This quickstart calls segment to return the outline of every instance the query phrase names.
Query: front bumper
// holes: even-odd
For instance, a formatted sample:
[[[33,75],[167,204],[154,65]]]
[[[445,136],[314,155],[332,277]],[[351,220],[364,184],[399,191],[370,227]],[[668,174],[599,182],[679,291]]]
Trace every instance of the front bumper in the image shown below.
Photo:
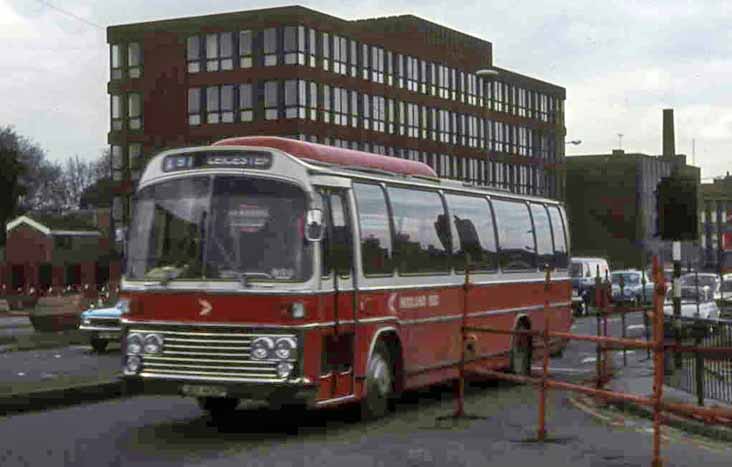
[[[100,338],[102,335],[104,339],[117,340],[121,339],[121,327],[96,326],[92,325],[81,325],[78,329],[82,331],[90,334],[92,338]]]
[[[267,402],[271,405],[294,404],[303,404],[314,407],[317,396],[317,387],[307,379],[300,379],[278,383],[248,383],[224,381],[203,377],[186,377],[176,376],[168,378],[124,375],[125,390],[129,393],[137,393],[163,395],[176,395],[192,397],[198,397],[191,391],[190,387],[213,388],[224,391],[225,397]]]

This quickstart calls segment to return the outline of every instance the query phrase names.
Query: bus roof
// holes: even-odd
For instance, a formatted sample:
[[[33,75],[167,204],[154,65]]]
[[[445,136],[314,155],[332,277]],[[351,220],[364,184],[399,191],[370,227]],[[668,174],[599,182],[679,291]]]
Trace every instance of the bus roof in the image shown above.
[[[370,168],[398,174],[424,176],[437,178],[438,176],[430,166],[421,162],[401,159],[383,155],[295,140],[281,137],[263,136],[248,136],[229,138],[215,142],[211,146],[258,146],[278,149],[298,158],[344,166]]]

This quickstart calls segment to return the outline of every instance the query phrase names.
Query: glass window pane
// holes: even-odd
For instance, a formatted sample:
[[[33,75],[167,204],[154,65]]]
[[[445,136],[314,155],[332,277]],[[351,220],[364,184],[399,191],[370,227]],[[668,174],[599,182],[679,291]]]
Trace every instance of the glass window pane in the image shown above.
[[[498,258],[494,227],[493,217],[489,203],[485,198],[472,197],[448,194],[446,198],[452,221],[451,225],[454,239],[453,263],[456,271],[463,271],[468,260],[471,270],[496,270],[498,263]]]
[[[523,270],[536,268],[536,260],[533,231],[528,207],[524,202],[495,199],[492,202],[496,219],[500,251],[500,265],[503,270]]]
[[[388,191],[394,219],[394,245],[395,255],[400,273],[445,272],[449,271],[449,230],[447,218],[440,195],[435,192],[390,187]]]
[[[207,94],[207,112],[214,112],[219,110],[219,88],[215,86],[206,88]]]
[[[545,207],[539,204],[531,203],[531,210],[533,219],[537,245],[537,259],[539,267],[543,269],[546,264],[553,266],[554,255],[552,235],[549,221],[549,217]]]
[[[252,108],[252,84],[241,84],[239,92],[240,102],[240,108],[244,109],[248,109]]]
[[[131,67],[139,66],[141,59],[141,51],[139,43],[130,43],[128,46],[128,66]]]
[[[566,239],[566,232],[564,223],[558,207],[556,206],[550,206],[548,209],[552,225],[552,234],[554,242],[555,254],[555,258],[554,267],[559,268],[566,268],[568,263],[568,251]]]
[[[276,107],[278,102],[277,101],[277,89],[278,81],[266,81],[265,84],[265,107]]]
[[[276,32],[278,31],[274,28],[269,28],[264,31],[264,54],[272,54],[276,53],[277,49]]]
[[[198,113],[200,110],[200,88],[190,88],[188,91],[188,114],[194,113]]]
[[[353,187],[357,205],[360,228],[363,269],[364,274],[386,274],[391,275],[393,271],[392,256],[391,231],[387,207],[383,191],[379,186],[375,185],[355,183]]]
[[[218,34],[208,34],[206,37],[206,54],[207,58],[218,58]]]
[[[118,44],[115,44],[111,45],[111,68],[117,68],[121,67],[121,62],[120,47]]]
[[[239,36],[239,51],[240,55],[250,55],[252,52],[252,31],[248,30],[240,31]]]

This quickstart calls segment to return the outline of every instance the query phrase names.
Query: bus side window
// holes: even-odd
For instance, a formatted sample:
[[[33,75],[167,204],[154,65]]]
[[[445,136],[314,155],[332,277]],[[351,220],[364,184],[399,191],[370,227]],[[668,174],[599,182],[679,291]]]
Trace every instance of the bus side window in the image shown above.
[[[332,228],[331,249],[333,266],[340,276],[349,276],[352,269],[352,232],[349,214],[344,193],[330,195],[330,211],[332,222]]]
[[[526,202],[494,198],[492,200],[498,233],[499,253],[500,264],[503,271],[536,269],[536,258],[534,233],[528,206]]]
[[[540,270],[544,270],[547,264],[551,267],[555,267],[554,241],[552,235],[549,216],[546,209],[543,204],[531,203],[531,211],[536,235],[537,249],[537,258]]]
[[[358,215],[360,230],[360,239],[364,275],[392,275],[394,271],[391,226],[389,213],[384,192],[381,186],[373,184],[354,183],[353,188],[357,203]]]
[[[552,233],[554,245],[554,268],[563,269],[567,268],[569,259],[566,238],[566,229],[559,208],[556,206],[549,206],[548,209],[552,227]],[[594,272],[588,272],[588,277],[592,276],[595,273]]]

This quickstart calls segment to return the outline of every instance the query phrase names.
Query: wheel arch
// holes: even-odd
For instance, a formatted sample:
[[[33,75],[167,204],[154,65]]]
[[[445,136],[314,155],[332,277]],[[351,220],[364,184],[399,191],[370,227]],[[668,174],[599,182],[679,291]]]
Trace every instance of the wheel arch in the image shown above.
[[[390,326],[384,327],[377,330],[372,337],[366,362],[366,366],[370,360],[376,346],[377,342],[384,342],[389,353],[394,372],[394,391],[401,392],[404,386],[404,367],[403,350],[400,333],[396,327]]]

